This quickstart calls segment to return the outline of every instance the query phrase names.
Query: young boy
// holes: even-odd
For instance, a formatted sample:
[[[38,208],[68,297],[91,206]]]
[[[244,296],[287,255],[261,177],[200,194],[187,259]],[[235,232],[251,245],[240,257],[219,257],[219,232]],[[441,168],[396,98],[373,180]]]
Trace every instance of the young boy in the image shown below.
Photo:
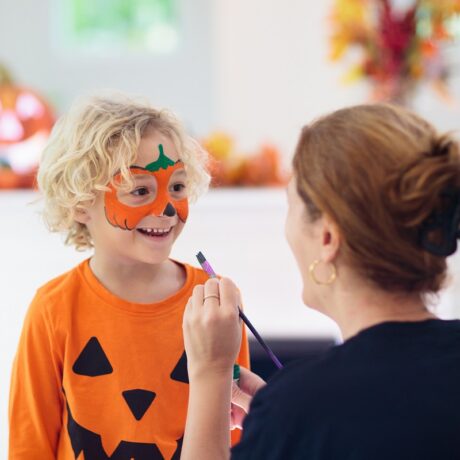
[[[40,166],[38,181],[44,200],[44,217],[51,231],[65,231],[68,243],[79,249],[93,248],[93,255],[75,268],[44,285],[38,291],[27,314],[13,369],[10,400],[10,460],[37,459],[132,460],[179,459],[188,403],[188,378],[182,331],[183,311],[195,285],[204,283],[208,277],[203,271],[169,259],[171,248],[187,220],[189,199],[194,199],[208,186],[209,178],[204,166],[206,156],[197,143],[187,136],[171,114],[127,99],[98,97],[76,107],[55,126]],[[248,368],[248,345],[244,334],[238,363]],[[232,433],[232,442],[236,441],[238,433]]]

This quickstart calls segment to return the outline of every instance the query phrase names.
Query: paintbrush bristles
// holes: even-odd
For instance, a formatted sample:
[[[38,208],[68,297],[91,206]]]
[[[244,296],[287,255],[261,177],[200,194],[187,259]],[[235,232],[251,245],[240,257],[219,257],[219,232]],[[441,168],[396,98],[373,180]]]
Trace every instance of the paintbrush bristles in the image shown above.
[[[203,254],[201,253],[203,252],[199,252],[196,256],[200,264],[200,265],[205,263],[206,261],[206,260]]]

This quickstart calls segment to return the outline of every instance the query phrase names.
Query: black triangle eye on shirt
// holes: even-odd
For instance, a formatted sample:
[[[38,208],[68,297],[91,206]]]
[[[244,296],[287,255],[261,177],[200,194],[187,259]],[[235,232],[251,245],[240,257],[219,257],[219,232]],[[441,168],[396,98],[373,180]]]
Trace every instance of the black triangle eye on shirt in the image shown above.
[[[188,372],[187,367],[187,356],[185,351],[184,351],[175,367],[170,375],[171,379],[180,382],[188,384],[189,382]]]
[[[92,377],[104,375],[112,373],[113,369],[101,345],[96,337],[91,337],[79,355],[72,368],[76,374],[88,376]]]

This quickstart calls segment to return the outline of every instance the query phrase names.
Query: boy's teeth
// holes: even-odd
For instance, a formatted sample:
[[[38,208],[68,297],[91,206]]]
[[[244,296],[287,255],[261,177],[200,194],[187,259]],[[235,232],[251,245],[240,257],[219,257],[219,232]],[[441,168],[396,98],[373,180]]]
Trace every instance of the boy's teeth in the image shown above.
[[[161,234],[168,233],[171,229],[172,228],[165,229],[147,228],[142,229],[142,230],[149,234]]]

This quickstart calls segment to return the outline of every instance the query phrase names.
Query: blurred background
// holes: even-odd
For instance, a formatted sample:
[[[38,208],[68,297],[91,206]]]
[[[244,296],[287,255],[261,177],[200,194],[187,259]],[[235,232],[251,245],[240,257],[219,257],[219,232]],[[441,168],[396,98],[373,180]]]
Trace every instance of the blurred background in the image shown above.
[[[247,315],[284,361],[316,353],[341,339],[335,324],[321,315],[306,309],[300,301],[301,282],[283,235],[286,200],[284,187],[289,176],[289,165],[300,128],[316,117],[346,105],[385,100],[411,107],[443,131],[460,128],[460,0],[291,0],[287,3],[273,0],[21,0],[0,2],[0,290],[0,389],[0,454],[6,458],[8,389],[11,365],[27,306],[39,286],[90,255],[64,247],[61,235],[49,234],[40,220],[38,195],[34,188],[34,177],[42,148],[56,119],[67,110],[77,96],[107,89],[118,90],[142,97],[157,106],[174,110],[187,128],[210,151],[213,189],[191,208],[191,219],[173,251],[173,257],[195,265],[195,254],[201,250],[218,272],[231,277],[241,286]],[[460,317],[459,285],[460,259],[455,255],[449,260],[453,280],[437,301],[436,311],[445,318]],[[275,369],[253,341],[253,367],[267,377]]]

